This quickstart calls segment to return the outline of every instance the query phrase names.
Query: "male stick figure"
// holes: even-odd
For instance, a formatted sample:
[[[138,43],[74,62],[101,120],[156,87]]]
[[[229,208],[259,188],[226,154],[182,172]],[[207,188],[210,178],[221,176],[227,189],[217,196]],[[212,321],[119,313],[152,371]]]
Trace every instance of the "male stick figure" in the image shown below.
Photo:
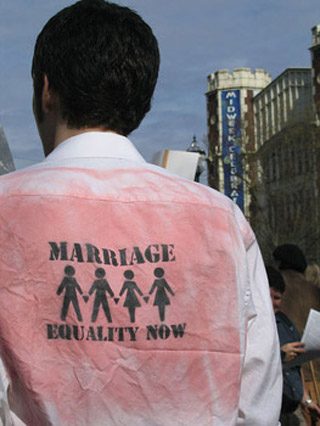
[[[174,297],[174,293],[164,278],[162,278],[164,274],[164,270],[161,268],[155,268],[154,273],[155,277],[160,278],[155,280],[148,295],[151,295],[156,288],[156,293],[154,301],[153,306],[158,306],[160,320],[163,321],[165,320],[165,309],[166,305],[170,305],[170,300],[167,294],[167,290]]]
[[[128,308],[131,323],[135,322],[135,310],[136,308],[141,306],[141,305],[135,293],[136,291],[140,296],[144,296],[142,292],[134,281],[130,281],[134,278],[134,273],[130,270],[128,270],[124,272],[124,277],[129,281],[125,281],[120,292],[119,296],[121,297],[124,292],[126,291],[127,292],[125,300],[123,306]]]
[[[81,294],[83,293],[81,288],[73,276],[75,274],[75,270],[73,266],[67,265],[64,270],[66,276],[63,279],[57,291],[57,295],[60,295],[63,291],[65,289],[63,304],[61,312],[61,320],[65,321],[68,311],[70,303],[72,303],[73,307],[78,319],[78,321],[82,321],[82,316],[80,310],[76,290]]]
[[[94,281],[92,286],[89,291],[89,296],[95,291],[95,296],[93,310],[91,320],[93,322],[95,322],[97,318],[100,306],[101,304],[104,311],[106,317],[109,323],[113,322],[112,321],[111,315],[107,299],[107,291],[113,299],[114,294],[106,279],[104,279],[105,275],[105,271],[102,267],[95,270],[95,275],[98,279]]]

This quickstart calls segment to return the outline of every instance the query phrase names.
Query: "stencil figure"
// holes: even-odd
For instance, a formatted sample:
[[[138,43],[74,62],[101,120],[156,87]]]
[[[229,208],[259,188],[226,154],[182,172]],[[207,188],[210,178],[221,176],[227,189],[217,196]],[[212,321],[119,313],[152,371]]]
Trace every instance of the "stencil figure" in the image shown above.
[[[154,301],[153,306],[158,306],[160,320],[163,321],[165,320],[165,309],[166,305],[170,305],[170,300],[167,294],[168,291],[174,297],[174,293],[164,278],[162,278],[164,274],[164,270],[161,268],[157,268],[154,270],[154,274],[158,279],[155,280],[149,293],[151,296],[156,288],[156,293]]]
[[[61,320],[65,321],[68,311],[70,303],[72,304],[75,312],[79,321],[82,321],[82,316],[80,310],[78,301],[77,290],[81,296],[83,293],[81,288],[73,276],[75,274],[75,270],[73,266],[67,265],[64,270],[66,276],[63,279],[57,291],[57,295],[59,295],[65,290],[62,309],[61,312]]]
[[[106,279],[104,279],[105,275],[105,271],[102,267],[95,270],[95,275],[98,279],[94,281],[92,286],[89,291],[89,296],[95,292],[95,296],[93,310],[91,319],[92,323],[96,321],[99,311],[100,305],[102,305],[105,315],[109,323],[113,322],[112,321],[111,315],[108,303],[107,296],[107,291],[113,299],[114,294]]]
[[[119,295],[121,297],[126,291],[126,297],[123,306],[128,308],[131,323],[135,322],[135,310],[136,308],[141,306],[141,305],[135,293],[136,291],[140,296],[144,296],[142,292],[134,281],[130,281],[134,278],[134,273],[130,270],[128,270],[124,272],[124,277],[129,281],[125,281],[123,285]]]

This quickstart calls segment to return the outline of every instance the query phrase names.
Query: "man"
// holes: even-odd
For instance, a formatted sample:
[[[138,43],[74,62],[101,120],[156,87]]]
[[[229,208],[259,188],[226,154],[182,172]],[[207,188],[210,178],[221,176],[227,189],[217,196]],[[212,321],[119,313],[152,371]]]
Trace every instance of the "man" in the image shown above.
[[[159,57],[157,42],[148,25],[136,14],[128,9],[100,0],[83,0],[61,11],[48,22],[38,37],[33,60],[34,111],[46,157],[43,163],[3,178],[0,183],[0,326],[1,352],[10,381],[9,392],[10,407],[27,425],[186,426],[225,425],[272,426],[277,424],[281,394],[280,355],[276,350],[278,343],[265,271],[254,235],[238,208],[230,200],[210,189],[175,176],[145,162],[126,136],[137,127],[149,108],[158,72]],[[108,301],[111,323],[101,309],[93,323],[94,299],[91,289],[98,268],[103,268],[112,295]],[[63,297],[56,295],[68,265],[74,270],[67,281],[79,284],[67,311],[63,307]],[[161,282],[153,293],[155,277]],[[126,285],[126,296],[120,290]]]
[[[283,277],[286,285],[286,291],[283,297],[281,307],[282,311],[294,322],[301,335],[306,324],[310,309],[320,310],[320,289],[312,283],[306,280],[304,275],[307,265],[305,255],[299,247],[293,244],[284,244],[279,246],[274,250],[273,255],[275,262]]]
[[[304,329],[309,315],[310,309],[320,310],[320,289],[305,278],[304,273],[307,266],[307,262],[304,253],[297,245],[291,244],[282,244],[274,250],[273,255],[276,265],[283,277],[286,285],[286,291],[283,296],[281,307],[282,312],[290,318],[296,326],[300,335],[302,335]],[[314,378],[309,364],[303,364],[303,372],[305,383],[308,388],[314,388]],[[320,379],[320,364],[319,360],[313,361],[316,382],[316,386],[319,387]]]
[[[301,407],[310,415],[316,418],[320,418],[320,409],[315,402],[313,402],[306,388],[303,375],[299,366],[289,366],[289,362],[294,360],[298,355],[306,352],[304,348],[304,343],[300,342],[300,336],[296,327],[292,321],[280,310],[286,286],[282,274],[272,267],[267,267],[267,272],[270,289],[270,294],[276,319],[277,327],[280,341],[281,357],[283,364],[283,393],[280,422],[282,426],[307,425],[301,411]]]

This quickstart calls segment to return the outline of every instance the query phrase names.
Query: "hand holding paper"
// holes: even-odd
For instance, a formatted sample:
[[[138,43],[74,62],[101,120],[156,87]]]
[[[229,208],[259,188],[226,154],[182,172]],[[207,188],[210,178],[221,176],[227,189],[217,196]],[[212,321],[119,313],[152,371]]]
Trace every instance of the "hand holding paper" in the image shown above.
[[[294,360],[299,354],[304,354],[307,352],[304,348],[305,344],[302,342],[291,342],[281,346],[281,351],[285,352],[285,357],[284,362],[287,363]]]
[[[311,308],[308,318],[306,326],[301,340],[304,344],[304,348],[306,352],[299,355],[286,365],[290,366],[299,365],[312,360],[316,358],[320,358],[320,312],[312,309]]]

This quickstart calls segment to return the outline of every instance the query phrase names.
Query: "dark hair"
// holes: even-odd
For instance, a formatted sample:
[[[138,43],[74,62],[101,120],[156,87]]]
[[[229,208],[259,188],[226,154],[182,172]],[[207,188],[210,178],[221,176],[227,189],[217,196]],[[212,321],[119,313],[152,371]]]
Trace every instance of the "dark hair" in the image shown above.
[[[274,267],[270,266],[266,266],[266,270],[268,278],[269,283],[269,287],[271,287],[283,294],[285,290],[285,282],[280,272],[275,269]]]
[[[32,75],[34,86],[36,112],[41,122],[41,96],[46,73],[49,83],[49,88],[59,96],[62,117],[70,128],[100,127],[126,135],[138,127],[145,114],[150,110],[152,97],[157,80],[160,59],[157,41],[150,28],[137,13],[127,8],[102,0],[82,0],[62,10],[49,20],[37,38],[32,65]]]
[[[306,270],[307,264],[306,259],[302,251],[298,246],[291,244],[284,244],[279,246],[274,250],[273,255],[274,259],[279,262],[279,269],[292,269],[302,273]]]

